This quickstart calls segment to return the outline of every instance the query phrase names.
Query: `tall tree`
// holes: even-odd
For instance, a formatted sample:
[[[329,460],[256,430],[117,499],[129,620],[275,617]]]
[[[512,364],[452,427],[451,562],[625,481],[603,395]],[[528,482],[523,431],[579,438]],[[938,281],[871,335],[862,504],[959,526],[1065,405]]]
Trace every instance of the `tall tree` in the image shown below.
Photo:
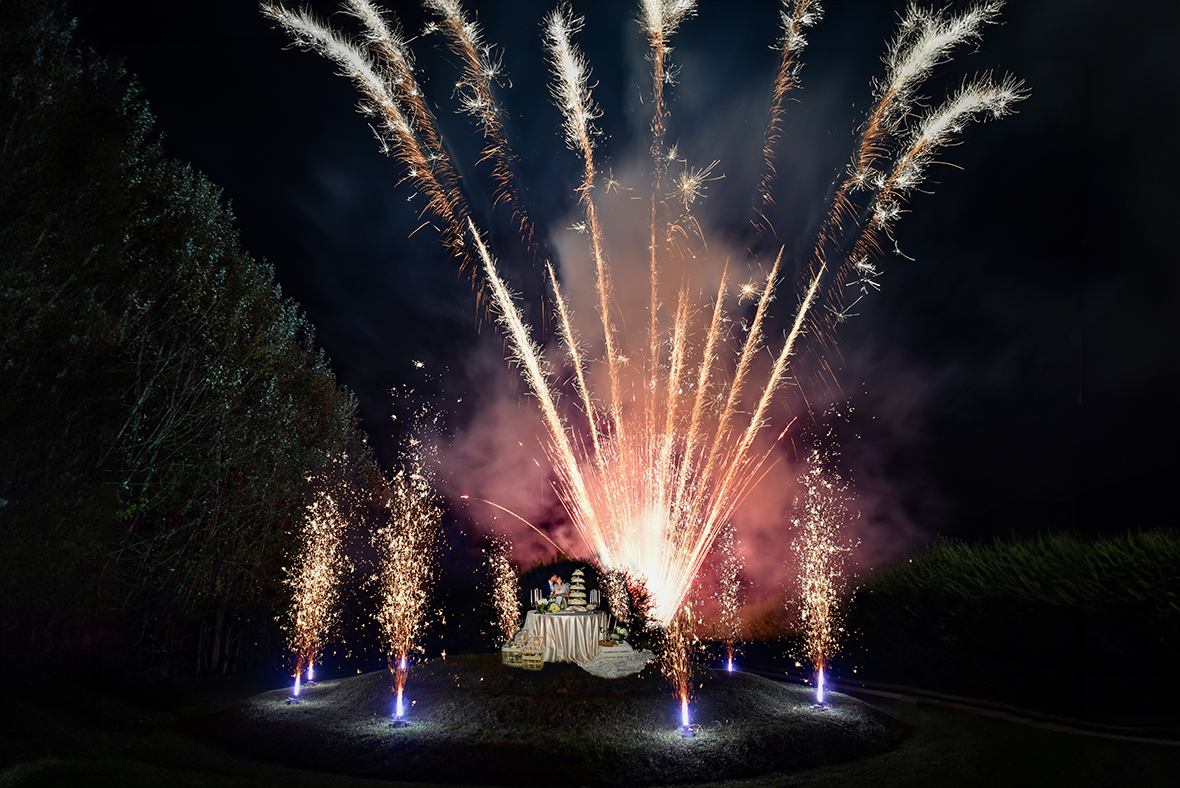
[[[274,270],[243,253],[219,190],[189,167],[168,159],[153,132],[153,120],[133,78],[73,43],[72,29],[45,1],[0,2],[0,411],[0,606],[10,616],[80,620],[105,612],[149,647],[142,653],[198,652],[197,669],[227,670],[236,633],[271,625],[282,588],[281,572],[306,503],[306,480],[331,462],[343,481],[376,491],[378,474],[357,422],[355,399],[337,384],[306,317],[274,282]]]

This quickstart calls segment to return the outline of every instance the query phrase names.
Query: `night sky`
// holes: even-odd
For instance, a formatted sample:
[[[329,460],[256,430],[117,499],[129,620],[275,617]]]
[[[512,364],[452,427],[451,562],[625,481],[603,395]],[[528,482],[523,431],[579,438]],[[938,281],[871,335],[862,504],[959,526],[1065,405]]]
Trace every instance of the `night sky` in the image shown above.
[[[941,67],[928,92],[936,102],[966,76],[989,70],[1022,78],[1031,94],[1013,117],[972,127],[914,199],[895,236],[907,258],[889,254],[880,261],[882,290],[860,303],[833,356],[844,398],[856,409],[841,448],[855,490],[867,500],[864,562],[901,557],[940,533],[972,539],[1053,531],[1113,533],[1176,524],[1164,503],[1177,471],[1177,255],[1172,234],[1178,217],[1176,141],[1180,136],[1179,3],[1026,0],[1010,4],[979,46]],[[399,182],[399,164],[380,154],[350,84],[324,58],[296,50],[247,0],[70,0],[80,39],[138,75],[171,157],[190,163],[226,191],[247,252],[275,265],[280,284],[307,312],[342,384],[358,393],[365,427],[383,462],[394,458],[415,403],[428,399],[445,415],[444,432],[467,446],[444,451],[447,492],[486,482],[489,465],[510,478],[532,477],[532,457],[544,457],[534,434],[520,434],[521,449],[488,456],[479,424],[527,424],[531,405],[504,359],[494,329],[477,307],[470,279],[442,251],[430,227],[414,234],[423,200]],[[720,160],[702,214],[709,238],[744,247],[775,63],[777,2],[707,3],[676,34],[670,135],[693,165]],[[842,177],[902,2],[827,2],[825,19],[810,32],[800,90],[788,112],[773,221],[790,252],[803,247],[822,219],[833,179]],[[502,54],[508,83],[500,91],[529,211],[542,232],[557,232],[570,224],[580,161],[561,141],[540,45],[540,21],[553,2],[467,3]],[[603,135],[599,160],[619,170],[646,146],[646,60],[633,2],[572,3],[587,25],[577,39],[593,67]],[[455,72],[440,36],[414,41],[423,81],[479,217],[493,230],[506,275],[527,295],[539,288],[532,268],[512,258],[513,242],[488,205],[487,169],[474,167],[480,139],[467,119],[452,113]],[[425,19],[417,3],[388,2],[412,37]],[[326,17],[336,4],[319,0],[310,5]],[[392,387],[415,392],[395,400]]]

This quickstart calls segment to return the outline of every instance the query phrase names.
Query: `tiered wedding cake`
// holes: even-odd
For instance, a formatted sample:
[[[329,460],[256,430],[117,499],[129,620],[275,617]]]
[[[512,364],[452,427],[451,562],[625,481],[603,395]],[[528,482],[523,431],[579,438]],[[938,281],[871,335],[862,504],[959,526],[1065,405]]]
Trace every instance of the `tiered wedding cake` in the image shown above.
[[[572,575],[568,602],[568,606],[572,608],[580,608],[584,609],[587,604],[585,585],[582,569],[577,569]]]

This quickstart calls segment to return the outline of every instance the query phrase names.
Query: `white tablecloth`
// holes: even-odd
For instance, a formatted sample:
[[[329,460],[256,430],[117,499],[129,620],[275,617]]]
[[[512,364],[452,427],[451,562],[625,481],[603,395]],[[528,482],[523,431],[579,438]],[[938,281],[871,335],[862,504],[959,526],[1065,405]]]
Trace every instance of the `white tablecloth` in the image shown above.
[[[598,654],[598,641],[608,618],[605,612],[582,612],[551,614],[539,614],[535,611],[528,611],[523,629],[530,635],[541,635],[544,639],[543,661],[548,662],[586,662]]]

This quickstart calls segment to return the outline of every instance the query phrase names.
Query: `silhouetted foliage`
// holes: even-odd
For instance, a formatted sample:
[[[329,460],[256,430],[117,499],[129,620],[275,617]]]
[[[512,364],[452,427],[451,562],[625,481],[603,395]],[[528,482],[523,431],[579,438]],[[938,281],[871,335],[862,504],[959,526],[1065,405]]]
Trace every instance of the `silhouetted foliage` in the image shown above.
[[[851,605],[848,623],[851,640],[845,666],[858,666],[858,676],[866,680],[909,685],[1048,710],[1084,719],[1112,714],[1126,693],[1112,676],[1148,676],[1155,693],[1175,692],[1174,656],[1180,644],[1180,532],[1163,529],[1095,539],[1065,533],[973,544],[943,537],[915,558],[887,567],[865,578]]]
[[[10,619],[91,621],[105,616],[142,655],[155,655],[173,667],[177,650],[198,653],[197,670],[228,670],[249,632],[251,644],[272,627],[281,596],[281,569],[305,502],[307,480],[343,454],[349,460],[331,473],[371,491],[379,478],[357,424],[355,399],[339,388],[304,314],[276,287],[273,270],[243,253],[219,190],[191,168],[168,159],[153,134],[151,116],[132,77],[72,43],[72,28],[44,2],[0,2],[0,517],[5,548],[0,554],[0,603]]]

